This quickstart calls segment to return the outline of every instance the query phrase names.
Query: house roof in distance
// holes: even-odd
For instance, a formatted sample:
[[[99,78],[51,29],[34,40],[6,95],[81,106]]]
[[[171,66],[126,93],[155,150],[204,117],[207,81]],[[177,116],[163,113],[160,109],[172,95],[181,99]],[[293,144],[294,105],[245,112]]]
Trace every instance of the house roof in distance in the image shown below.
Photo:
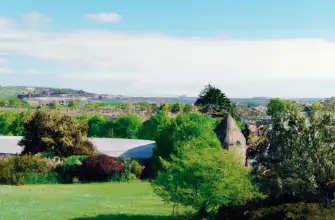
[[[96,148],[98,152],[105,154],[109,156],[118,157],[143,158],[151,158],[152,156],[153,150],[156,145],[154,141],[146,140],[128,139],[106,138],[88,138],[93,143]],[[23,138],[20,136],[0,136],[0,155],[12,154],[16,154],[21,153],[22,149],[17,143]]]

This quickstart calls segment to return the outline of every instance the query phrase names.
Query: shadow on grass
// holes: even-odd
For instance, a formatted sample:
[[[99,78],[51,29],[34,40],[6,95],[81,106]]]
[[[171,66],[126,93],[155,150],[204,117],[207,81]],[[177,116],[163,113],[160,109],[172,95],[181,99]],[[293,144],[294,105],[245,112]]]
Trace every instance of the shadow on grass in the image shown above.
[[[181,217],[175,216],[176,217],[168,216],[163,216],[145,215],[135,215],[117,214],[110,214],[108,215],[100,215],[93,217],[82,217],[71,219],[74,220],[136,220],[169,220],[173,219],[176,220],[180,220],[185,219],[185,217]]]

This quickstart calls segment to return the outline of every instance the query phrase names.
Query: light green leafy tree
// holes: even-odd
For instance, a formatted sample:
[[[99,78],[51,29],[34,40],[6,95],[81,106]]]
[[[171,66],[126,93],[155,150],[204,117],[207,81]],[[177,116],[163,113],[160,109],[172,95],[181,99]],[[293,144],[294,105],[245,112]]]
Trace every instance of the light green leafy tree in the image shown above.
[[[283,114],[287,112],[288,108],[288,101],[282,100],[279,98],[273,98],[275,99],[271,99],[267,106],[267,114],[271,116],[274,116],[279,114]]]
[[[80,107],[80,102],[75,100],[70,100],[68,103],[68,107],[74,109],[79,109]]]
[[[171,203],[175,206],[179,205],[190,206],[197,210],[204,210],[216,212],[220,206],[226,206],[241,205],[251,200],[264,197],[258,191],[253,182],[248,169],[241,164],[233,152],[225,151],[213,148],[198,148],[193,142],[191,146],[187,147],[178,156],[172,156],[170,161],[161,160],[165,170],[160,172],[156,180],[153,182],[154,190],[158,195],[162,197],[165,202]]]
[[[214,119],[208,118],[201,114],[195,113],[191,113],[187,114],[178,115],[175,119],[171,119],[171,123],[163,128],[156,138],[156,146],[153,153],[153,162],[156,169],[161,169],[160,158],[167,160],[169,160],[172,154],[178,156],[180,151],[184,149],[187,143],[194,143],[199,148],[205,148],[209,147],[211,148],[222,149],[221,144],[219,140],[213,130],[216,125],[217,125],[218,121]]]
[[[140,139],[151,140],[155,140],[156,138],[161,132],[165,127],[169,126],[172,120],[173,119],[169,118],[168,113],[164,111],[161,111],[161,112],[153,116],[149,119],[143,123],[143,125],[140,130],[139,137]]]
[[[126,116],[121,116],[114,120],[114,133],[115,137],[122,138],[137,139],[139,134],[140,129],[142,125],[142,121],[141,120],[138,116],[133,114],[130,114]]]
[[[191,104],[185,104],[185,105],[183,109],[184,114],[185,113],[189,113],[192,112],[193,108]]]
[[[177,113],[181,111],[182,109],[181,105],[178,103],[176,103],[172,105],[171,108],[171,112],[173,113]]]

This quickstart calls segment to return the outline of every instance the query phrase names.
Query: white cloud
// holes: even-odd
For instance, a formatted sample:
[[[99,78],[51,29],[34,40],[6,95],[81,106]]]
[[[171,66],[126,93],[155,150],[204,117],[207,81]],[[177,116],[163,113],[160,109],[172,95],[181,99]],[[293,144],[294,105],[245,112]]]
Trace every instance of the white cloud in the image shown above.
[[[335,42],[318,39],[287,39],[265,40],[238,40],[203,38],[174,37],[156,34],[136,34],[107,31],[77,30],[62,33],[18,30],[5,32],[6,36],[1,42],[1,30],[0,34],[0,54],[10,55],[10,59],[16,56],[24,57],[60,67],[65,70],[49,80],[55,79],[63,80],[75,87],[82,82],[87,84],[90,80],[91,92],[100,89],[103,85],[108,84],[105,89],[112,89],[118,86],[134,95],[150,94],[158,96],[164,94],[185,95],[196,95],[208,83],[212,83],[223,90],[230,97],[271,96],[285,96],[289,90],[293,96],[307,97],[324,96],[332,96],[329,91],[335,92],[335,87],[325,89],[321,84],[313,89],[309,84],[303,82],[335,82],[335,63],[332,58],[335,57]],[[284,82],[293,82],[302,84],[298,86]]]
[[[91,20],[102,22],[107,22],[111,23],[120,22],[122,19],[120,15],[116,13],[95,13],[97,14],[92,13],[90,14],[88,14],[84,15],[84,18]]]
[[[43,15],[36,11],[32,11],[32,12],[22,15],[22,18],[24,21],[36,23],[45,23],[51,21],[51,19],[50,18]]]
[[[0,66],[0,74],[10,74],[14,72],[14,70],[9,67],[4,66]]]

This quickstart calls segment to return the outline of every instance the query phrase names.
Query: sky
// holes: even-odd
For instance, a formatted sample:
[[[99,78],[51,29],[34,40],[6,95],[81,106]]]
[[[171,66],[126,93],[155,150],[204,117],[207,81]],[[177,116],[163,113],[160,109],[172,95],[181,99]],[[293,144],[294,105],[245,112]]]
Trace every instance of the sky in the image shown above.
[[[0,0],[0,85],[35,86],[42,86],[81,89],[91,92],[135,96],[196,96],[209,83],[219,88],[229,97],[235,98],[260,96],[290,98],[319,97],[321,98],[335,96],[335,25],[335,1],[329,0],[191,0],[70,0],[47,1],[43,0]]]

